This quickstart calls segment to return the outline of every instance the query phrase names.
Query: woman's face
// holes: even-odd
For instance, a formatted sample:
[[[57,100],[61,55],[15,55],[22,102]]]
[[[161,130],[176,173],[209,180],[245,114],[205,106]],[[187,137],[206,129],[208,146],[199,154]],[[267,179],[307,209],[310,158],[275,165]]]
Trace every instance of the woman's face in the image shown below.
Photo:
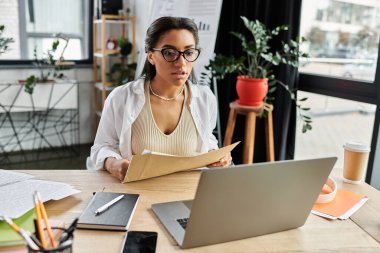
[[[148,55],[148,59],[150,63],[154,65],[156,70],[156,75],[154,79],[158,81],[179,86],[183,85],[188,79],[193,67],[193,62],[188,62],[181,54],[178,60],[171,62],[166,61],[160,51],[149,51]],[[162,49],[166,48],[175,49],[183,52],[188,49],[195,48],[195,40],[193,35],[190,31],[183,29],[173,29],[163,34],[156,45],[155,44],[155,49]]]

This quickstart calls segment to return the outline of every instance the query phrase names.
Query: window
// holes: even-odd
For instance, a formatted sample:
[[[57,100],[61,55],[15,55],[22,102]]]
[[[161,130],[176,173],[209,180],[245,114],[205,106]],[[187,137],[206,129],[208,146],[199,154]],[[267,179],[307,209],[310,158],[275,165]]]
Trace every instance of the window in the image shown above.
[[[376,107],[375,105],[348,100],[329,96],[319,95],[314,93],[304,92],[298,92],[299,97],[309,97],[304,106],[311,108],[310,114],[311,114],[313,121],[312,125],[313,129],[305,134],[301,133],[302,127],[301,122],[298,122],[295,155],[295,159],[303,159],[327,156],[337,156],[338,160],[334,167],[343,168],[344,153],[343,144],[347,141],[358,141],[370,145],[373,131]]]
[[[355,1],[349,0],[324,0],[318,1],[308,0],[304,0],[302,5],[301,28],[301,35],[305,37],[307,41],[305,50],[309,52],[310,58],[303,63],[299,72],[327,75],[344,78],[361,80],[373,82],[375,77],[378,50],[380,33],[380,1],[374,0],[370,1],[364,0],[359,0]]]
[[[321,95],[313,97],[308,93],[311,112],[314,116],[313,129],[310,136],[303,135],[297,130],[296,143],[296,157],[332,155],[342,156],[342,150],[341,146],[345,141],[355,139],[371,144],[371,150],[366,179],[369,183],[380,185],[380,178],[376,178],[371,175],[379,175],[377,150],[380,146],[378,140],[380,125],[380,91],[378,86],[380,82],[379,36],[380,32],[380,0],[303,0],[301,16],[301,35],[309,40],[304,50],[309,53],[310,58],[301,63],[299,79],[299,90]],[[315,155],[314,151],[323,151]],[[341,166],[341,158],[338,162],[338,166]],[[300,92],[300,97],[305,96]],[[308,150],[311,146],[315,148]]]
[[[0,60],[34,60],[34,49],[38,57],[51,48],[52,43],[56,38],[60,38],[60,43],[56,57],[59,57],[68,40],[67,47],[63,56],[67,60],[84,60],[89,59],[90,44],[89,40],[90,22],[90,0],[85,0],[81,1],[75,0],[0,0],[1,4],[0,17],[0,24],[4,24],[6,28],[4,36],[13,38],[15,42],[10,45],[10,50],[0,56]]]

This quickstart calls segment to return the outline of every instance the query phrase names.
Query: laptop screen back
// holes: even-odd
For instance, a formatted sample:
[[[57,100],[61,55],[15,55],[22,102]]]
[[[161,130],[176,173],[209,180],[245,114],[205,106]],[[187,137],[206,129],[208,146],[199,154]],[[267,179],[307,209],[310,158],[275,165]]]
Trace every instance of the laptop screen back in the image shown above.
[[[185,248],[211,244],[251,237],[296,228],[304,224],[321,189],[336,162],[336,157],[295,161],[286,161],[248,165],[241,165],[228,168],[203,171],[191,209],[190,217],[187,226],[182,247]]]

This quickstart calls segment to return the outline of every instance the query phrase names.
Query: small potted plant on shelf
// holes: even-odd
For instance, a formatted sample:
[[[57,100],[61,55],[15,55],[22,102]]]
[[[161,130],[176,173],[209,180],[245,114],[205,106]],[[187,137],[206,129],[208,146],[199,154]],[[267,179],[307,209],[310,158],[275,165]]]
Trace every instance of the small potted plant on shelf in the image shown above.
[[[132,44],[127,38],[121,37],[117,40],[117,44],[119,51],[119,55],[120,61],[115,63],[111,66],[110,71],[108,75],[110,79],[115,81],[116,85],[121,85],[129,81],[134,79],[137,64],[135,63],[128,63],[128,56],[131,54],[132,50]]]
[[[291,40],[288,44],[281,40],[282,49],[276,52],[270,47],[269,42],[282,31],[287,30],[288,26],[280,26],[270,30],[262,23],[258,21],[250,21],[245,17],[241,17],[245,26],[250,32],[250,39],[239,32],[230,32],[241,41],[242,49],[244,54],[238,57],[232,56],[217,55],[206,67],[207,73],[201,73],[201,79],[207,79],[212,80],[215,78],[219,80],[224,78],[226,74],[234,73],[238,74],[236,86],[238,97],[237,102],[242,105],[253,106],[262,106],[263,103],[272,104],[274,99],[274,92],[279,85],[285,89],[298,108],[303,122],[303,133],[312,129],[311,124],[312,122],[310,116],[305,113],[310,109],[301,106],[301,102],[306,101],[307,98],[296,99],[295,90],[290,89],[288,85],[277,79],[273,73],[272,67],[277,65],[284,64],[297,67],[299,62],[299,57],[307,57],[307,54],[301,51],[299,47],[306,40],[302,37],[297,39],[297,41]],[[265,115],[265,105],[263,112]]]

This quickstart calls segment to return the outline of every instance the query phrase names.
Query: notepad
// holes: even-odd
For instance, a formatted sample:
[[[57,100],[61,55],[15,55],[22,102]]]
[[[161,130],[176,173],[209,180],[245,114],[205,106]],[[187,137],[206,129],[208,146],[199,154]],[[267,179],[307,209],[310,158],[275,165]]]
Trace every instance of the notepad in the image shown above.
[[[108,230],[112,230],[127,231],[132,218],[136,208],[139,197],[139,194],[120,193],[106,192],[96,192],[87,206],[79,218],[77,225],[77,228],[90,229]],[[105,211],[97,215],[95,213],[96,210],[105,204],[109,202],[122,194],[125,196],[122,199],[118,201]]]
[[[338,189],[335,198],[331,202],[320,204],[316,204],[313,206],[312,213],[329,219],[338,219],[343,220],[347,219],[361,207],[368,199],[366,196],[349,191],[342,189]]]
[[[4,221],[0,221],[0,252],[13,252],[13,250],[17,251],[20,247],[17,246],[26,244],[24,239],[7,224]],[[35,232],[34,222],[33,221],[36,217],[35,209],[32,209],[17,219],[13,219],[13,222],[19,227],[23,229],[28,232],[33,233]],[[50,220],[50,225],[53,227],[64,227],[65,223],[61,221],[54,220]],[[54,237],[59,237],[62,231],[60,230],[53,230]],[[21,248],[25,251],[25,247]],[[2,250],[5,248],[5,251]]]
[[[7,224],[3,221],[0,221],[0,247],[9,246],[24,245],[25,243],[24,239]],[[19,227],[22,228],[27,231],[34,233],[35,229],[34,228],[34,224],[33,219],[37,218],[36,217],[34,209],[32,209],[20,217],[12,221]]]

